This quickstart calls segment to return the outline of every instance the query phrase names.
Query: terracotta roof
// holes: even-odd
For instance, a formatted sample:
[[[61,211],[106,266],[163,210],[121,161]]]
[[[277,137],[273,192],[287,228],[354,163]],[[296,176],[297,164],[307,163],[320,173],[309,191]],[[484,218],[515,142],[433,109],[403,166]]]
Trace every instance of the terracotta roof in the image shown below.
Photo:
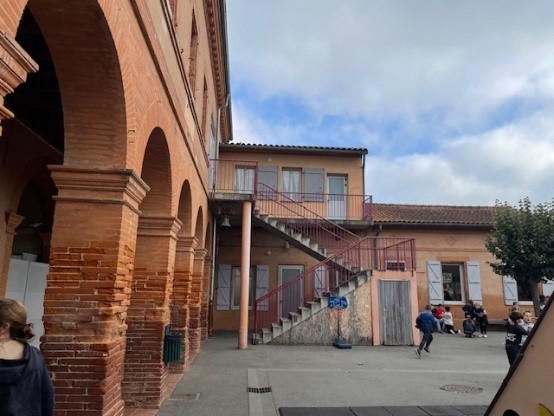
[[[339,154],[353,154],[364,155],[368,153],[368,149],[364,148],[329,147],[311,146],[287,145],[258,144],[236,143],[224,143],[220,144],[220,149],[233,150],[246,150],[256,152],[266,152],[270,151],[282,153],[316,153]]]
[[[494,206],[459,206],[437,205],[413,205],[391,204],[382,204],[374,203],[372,206],[373,219],[375,223],[380,224],[433,225],[437,225],[492,226],[493,222]]]

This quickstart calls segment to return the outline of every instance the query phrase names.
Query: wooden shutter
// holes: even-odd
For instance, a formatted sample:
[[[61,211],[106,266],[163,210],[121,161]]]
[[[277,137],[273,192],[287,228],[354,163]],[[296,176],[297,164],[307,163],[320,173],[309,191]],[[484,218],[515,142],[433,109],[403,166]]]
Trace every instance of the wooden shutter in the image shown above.
[[[443,303],[443,298],[442,271],[441,263],[437,261],[427,261],[427,271],[429,291],[429,304],[436,304]]]
[[[224,264],[220,264],[218,271],[218,277],[217,300],[217,310],[228,310],[230,305],[230,293],[231,285],[230,287],[231,277],[231,265]]]
[[[503,280],[504,298],[506,305],[511,305],[518,300],[518,292],[517,285],[517,281],[510,276],[503,276]]]
[[[551,296],[554,291],[554,281],[552,280],[548,280],[547,282],[543,282],[543,295],[546,296]]]
[[[257,265],[256,268],[256,300],[267,294],[269,289],[269,265]],[[268,310],[268,299],[266,299],[258,305],[258,310],[262,310],[264,311]]]
[[[258,193],[261,199],[269,199],[273,200],[277,199],[276,196],[276,192],[278,189],[278,166],[260,166],[258,169],[258,183],[263,184],[263,185],[258,187]]]
[[[306,168],[304,171],[304,200],[307,201],[323,202],[324,198],[323,194],[324,192],[324,169],[316,168]]]
[[[475,302],[482,303],[482,292],[480,278],[480,266],[478,262],[467,262],[468,277],[469,299]]]

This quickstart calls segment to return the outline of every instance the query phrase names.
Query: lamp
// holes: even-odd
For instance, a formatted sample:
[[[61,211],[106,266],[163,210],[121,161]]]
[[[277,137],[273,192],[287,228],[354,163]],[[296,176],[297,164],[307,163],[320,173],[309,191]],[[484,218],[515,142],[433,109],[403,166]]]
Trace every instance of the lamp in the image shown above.
[[[229,220],[230,219],[226,216],[228,215],[224,215],[224,216],[221,222],[220,227],[231,227]]]

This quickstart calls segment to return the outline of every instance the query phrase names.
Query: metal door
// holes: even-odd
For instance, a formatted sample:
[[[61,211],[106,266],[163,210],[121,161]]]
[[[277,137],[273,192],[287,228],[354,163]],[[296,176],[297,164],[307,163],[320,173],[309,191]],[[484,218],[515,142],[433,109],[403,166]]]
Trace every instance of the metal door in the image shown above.
[[[302,302],[303,296],[301,282],[296,282],[282,289],[280,296],[280,317],[288,318],[289,312],[297,312],[297,309],[304,303]],[[279,286],[284,285],[295,278],[303,272],[303,266],[295,265],[279,265]]]
[[[413,345],[412,327],[414,319],[411,313],[410,281],[395,281],[381,280],[379,284],[380,323],[381,345]]]
[[[328,200],[328,218],[333,219],[347,219],[347,206],[346,202],[347,186],[346,177],[342,176],[328,176],[328,187],[329,191]]]

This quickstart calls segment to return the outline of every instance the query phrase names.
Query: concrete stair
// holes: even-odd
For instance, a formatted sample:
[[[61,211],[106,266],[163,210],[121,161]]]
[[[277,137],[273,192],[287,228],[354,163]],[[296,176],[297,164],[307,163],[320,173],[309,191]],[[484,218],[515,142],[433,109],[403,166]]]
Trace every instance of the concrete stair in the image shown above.
[[[296,311],[292,311],[288,313],[288,318],[281,318],[279,323],[272,323],[272,328],[263,328],[261,336],[255,334],[255,343],[260,344],[266,344],[270,343],[277,338],[285,334],[298,324],[312,318],[313,316],[327,308],[330,296],[344,296],[356,290],[370,280],[370,271],[362,271],[355,275],[348,281],[341,285],[330,293],[325,294],[320,298],[316,298],[313,302],[308,302],[305,306],[300,308]]]

